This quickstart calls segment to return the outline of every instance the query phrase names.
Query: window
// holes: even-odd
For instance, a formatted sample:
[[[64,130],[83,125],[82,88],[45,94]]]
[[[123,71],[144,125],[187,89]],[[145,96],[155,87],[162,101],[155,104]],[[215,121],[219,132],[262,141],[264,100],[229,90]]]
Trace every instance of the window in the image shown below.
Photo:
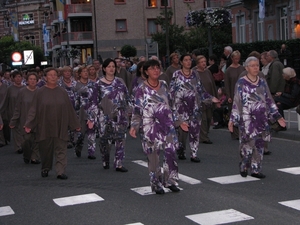
[[[31,34],[28,34],[24,36],[24,39],[34,45],[35,45],[35,36]]]
[[[10,22],[9,24],[10,21],[8,16],[5,16],[4,19],[4,28],[9,28],[10,26]]]
[[[127,31],[127,23],[126,19],[117,19],[116,22],[116,31],[121,32]]]
[[[147,7],[149,7],[153,8],[157,7],[157,0],[147,0]]]
[[[241,16],[237,16],[237,39],[239,43],[244,43],[246,42],[245,37],[245,15],[239,15]]]
[[[148,19],[147,22],[147,30],[148,28],[147,33],[150,37],[153,33],[154,34],[157,33],[158,29],[158,27],[156,23],[155,24],[156,19]]]
[[[288,33],[287,16],[287,7],[282,7],[284,8],[280,8],[280,16],[279,20],[280,18],[279,24],[280,22],[280,39],[283,40],[287,40],[288,38]]]
[[[161,7],[164,7],[165,6],[165,2],[166,2],[166,6],[169,7],[170,7],[170,0],[161,0]]]
[[[260,18],[259,17],[259,13],[256,13],[257,22],[256,27],[257,35],[256,40],[259,41],[263,41],[264,39],[264,20]]]
[[[125,4],[126,2],[126,0],[115,0],[114,3],[117,4]]]

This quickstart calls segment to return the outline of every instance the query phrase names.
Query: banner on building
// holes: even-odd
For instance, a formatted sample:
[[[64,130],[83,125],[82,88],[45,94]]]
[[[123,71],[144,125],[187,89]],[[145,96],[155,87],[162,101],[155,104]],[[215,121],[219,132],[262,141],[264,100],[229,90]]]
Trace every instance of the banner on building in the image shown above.
[[[49,56],[49,54],[47,44],[48,43],[50,42],[50,35],[49,30],[46,29],[46,25],[47,24],[43,23],[43,27],[42,28],[43,32],[43,36],[44,50],[44,54],[45,56]]]
[[[19,22],[18,21],[18,16],[17,12],[12,12],[11,14],[12,30],[13,35],[15,43],[16,42],[20,41],[19,40],[19,36],[18,25]]]
[[[258,0],[259,6],[259,18],[261,19],[265,18],[265,0]]]
[[[65,0],[56,0],[56,5],[58,13],[58,19],[61,23],[62,22],[65,20],[64,10],[65,4]]]

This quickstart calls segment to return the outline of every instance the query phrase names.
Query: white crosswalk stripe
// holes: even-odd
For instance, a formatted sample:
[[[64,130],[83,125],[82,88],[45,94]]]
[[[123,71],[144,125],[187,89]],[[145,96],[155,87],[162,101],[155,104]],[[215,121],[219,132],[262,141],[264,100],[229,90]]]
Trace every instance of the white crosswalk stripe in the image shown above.
[[[87,194],[74,196],[59,198],[53,199],[54,202],[61,207],[65,206],[81,204],[87,203],[100,201],[104,201],[105,200],[96,194],[94,193],[90,194]]]
[[[295,175],[299,175],[300,173],[300,167],[292,167],[288,168],[276,169],[279,171],[292,174]]]
[[[189,219],[195,222],[196,223],[203,225],[210,225],[223,224],[237,222],[254,219],[254,218],[245,214],[240,212],[233,209],[229,209],[227,210],[217,211],[205,213],[203,213],[185,216]]]
[[[260,179],[249,176],[245,177],[241,177],[240,175],[229,175],[231,176],[226,176],[210,178],[207,179],[221,184],[228,184],[239,183],[243,182],[256,181],[260,180]]]
[[[139,223],[135,223],[125,224],[126,225],[145,225],[143,223],[137,222]]]
[[[5,207],[0,207],[0,216],[4,216],[11,215],[15,214],[15,213],[10,206],[3,206]]]
[[[157,193],[153,192],[152,193],[151,186],[145,186],[143,187],[131,188],[131,190],[139,194],[144,196],[156,194]],[[170,189],[166,188],[164,188],[165,193],[169,193],[172,192]],[[182,190],[184,189],[180,188],[178,189]]]
[[[179,180],[180,180],[186,183],[194,185],[194,184],[198,184],[202,183],[201,181],[187,176],[179,173]],[[140,160],[134,160],[136,161],[132,161],[135,163],[145,167],[148,167],[147,162]]]
[[[300,199],[296,199],[298,200],[285,201],[281,202],[278,203],[281,204],[288,207],[295,209],[300,211]]]

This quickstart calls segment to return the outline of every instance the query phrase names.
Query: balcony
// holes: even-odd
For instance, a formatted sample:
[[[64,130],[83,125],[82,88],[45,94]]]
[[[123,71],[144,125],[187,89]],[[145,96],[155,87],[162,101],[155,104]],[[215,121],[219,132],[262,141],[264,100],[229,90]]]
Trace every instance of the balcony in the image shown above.
[[[62,47],[61,46],[61,38],[62,37],[58,36],[52,39],[52,47],[53,49],[58,48]]]
[[[84,31],[80,32],[75,32],[63,33],[62,36],[62,41],[61,39],[62,45],[67,45],[68,39],[68,35],[69,37],[69,45],[84,44],[93,44],[93,32],[91,31]]]
[[[66,6],[66,10],[68,18],[69,17],[73,17],[84,16],[84,17],[88,16],[92,16],[92,8],[91,4],[70,4]]]
[[[61,12],[61,15],[60,14],[60,12],[58,11],[54,11],[53,14],[50,14],[50,18],[51,22],[52,25],[56,23],[60,23],[64,21],[63,15],[62,13],[64,12]],[[60,16],[62,17],[60,19]]]

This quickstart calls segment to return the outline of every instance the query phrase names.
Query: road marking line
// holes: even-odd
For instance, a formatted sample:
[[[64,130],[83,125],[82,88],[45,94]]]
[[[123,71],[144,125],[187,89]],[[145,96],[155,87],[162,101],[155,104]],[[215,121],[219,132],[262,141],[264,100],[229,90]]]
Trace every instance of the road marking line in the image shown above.
[[[201,181],[187,176],[179,173],[178,176],[179,176],[179,180],[183,181],[183,182],[194,185],[194,184],[198,184],[202,183]],[[140,160],[134,160],[136,161],[132,161],[135,163],[145,167],[149,167],[148,166],[147,162]]]
[[[151,186],[145,186],[143,187],[131,188],[131,190],[143,196],[152,195],[157,193],[153,192],[152,193]],[[173,192],[171,190],[167,188],[163,188],[165,192],[166,193],[168,193]],[[181,190],[182,190],[184,189],[177,187]]]
[[[255,219],[254,218],[245,214],[240,212],[233,209],[229,209],[227,210],[217,211],[205,213],[197,214],[186,216],[189,219],[199,224],[204,225],[208,225],[223,224],[242,221],[253,219]]]
[[[241,177],[240,175],[233,175],[229,176],[225,176],[219,177],[209,178],[207,179],[221,184],[228,184],[239,183],[243,182],[256,181],[260,180],[260,179],[249,176],[245,177]]]
[[[300,167],[289,167],[291,168],[287,168],[277,169],[277,170],[282,172],[289,173],[295,175],[300,175]]]
[[[126,225],[144,225],[144,224],[139,222],[137,223],[125,224]]]
[[[298,210],[300,210],[300,199],[296,199],[298,200],[285,201],[281,202],[278,203],[281,204],[288,207]]]
[[[61,207],[66,206],[80,204],[94,202],[100,201],[104,201],[105,200],[96,194],[94,193],[90,194],[87,194],[74,196],[59,198],[53,199],[54,202]]]
[[[5,207],[0,207],[0,216],[12,215],[15,214],[15,213],[10,206],[3,206]]]

